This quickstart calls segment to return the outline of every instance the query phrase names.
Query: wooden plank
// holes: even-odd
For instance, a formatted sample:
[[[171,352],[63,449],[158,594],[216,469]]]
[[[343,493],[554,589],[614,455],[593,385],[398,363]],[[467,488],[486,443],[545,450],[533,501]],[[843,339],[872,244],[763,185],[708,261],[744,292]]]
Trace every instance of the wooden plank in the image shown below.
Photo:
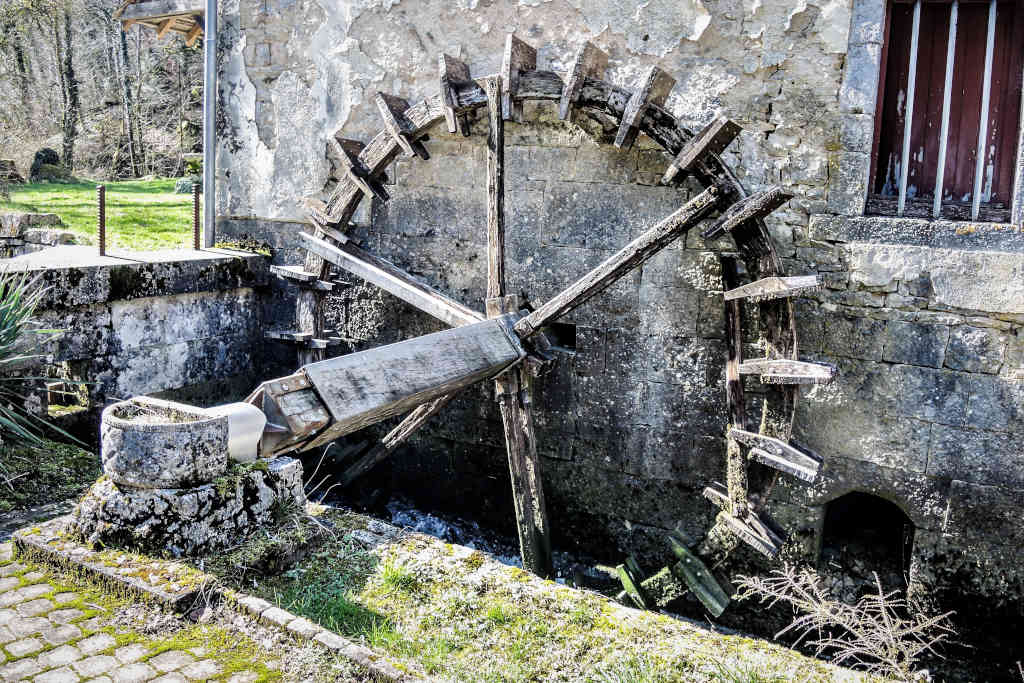
[[[832,382],[836,374],[836,369],[833,365],[785,359],[762,359],[746,361],[740,364],[739,369],[740,374],[747,375],[760,375],[760,382],[767,384],[827,384]]]
[[[721,154],[742,130],[740,126],[723,115],[719,115],[685,145],[670,164],[664,174],[662,180],[662,184],[668,184],[681,172],[687,172],[692,169],[697,161],[711,154]]]
[[[754,303],[781,298],[800,296],[804,294],[820,290],[822,286],[819,276],[815,275],[782,277],[774,276],[766,278],[741,286],[730,289],[723,294],[726,301],[743,299]]]
[[[264,337],[268,339],[296,342],[306,342],[313,338],[313,332],[290,330],[269,330],[264,332]]]
[[[295,323],[297,331],[309,334],[311,338],[320,335],[323,328],[323,316],[322,295],[317,291],[310,289],[301,289],[296,299],[296,308]],[[305,346],[297,348],[297,364],[301,366],[321,360],[323,356],[322,350]]]
[[[363,169],[357,158],[352,158],[341,142],[331,138],[328,143],[335,148],[342,170],[347,177],[358,186],[365,196],[372,195],[385,202],[389,200],[389,196],[383,185]]]
[[[627,563],[621,564],[616,567],[616,571],[624,590],[636,606],[641,609],[648,609],[648,601],[641,588],[642,579],[640,574],[635,571],[636,561],[631,555],[627,560]],[[628,560],[632,560],[631,564]]]
[[[721,192],[717,186],[711,186],[674,213],[654,226],[543,305],[516,323],[516,333],[525,338],[533,334],[539,329],[574,309],[640,265],[698,222],[717,205]]]
[[[765,465],[792,475],[805,481],[812,482],[816,477],[822,460],[815,455],[806,453],[779,439],[768,436],[739,429],[730,429],[728,433],[729,439],[750,448],[750,457],[755,460]]]
[[[315,274],[305,270],[303,266],[271,266],[271,273],[276,276],[293,282],[297,284],[301,287],[310,288],[325,292],[333,291],[335,284],[327,281],[319,280]]]
[[[703,489],[703,495],[721,509],[716,520],[735,534],[739,539],[770,558],[775,558],[785,541],[780,528],[762,511],[755,511],[748,506],[744,516],[735,516],[729,513],[730,503],[728,492],[719,484],[714,484]]]
[[[563,120],[567,119],[573,106],[579,99],[585,78],[601,79],[608,65],[608,55],[588,41],[583,43],[579,49],[566,78],[565,84],[560,97],[559,110],[559,118]]]
[[[457,132],[460,126],[455,110],[457,103],[457,98],[454,88],[455,84],[471,80],[470,71],[466,64],[457,58],[442,53],[439,57],[439,69],[440,73],[439,88],[442,101],[442,106],[448,132],[453,133]],[[463,134],[468,136],[468,128],[463,120],[461,124]]]
[[[410,124],[406,121],[403,113],[410,107],[406,99],[377,91],[375,100],[384,122],[385,129],[405,152],[407,157],[418,156],[424,160],[429,160],[429,154],[423,144],[417,140],[410,137],[409,132]]]
[[[724,212],[714,224],[703,232],[701,236],[706,239],[713,238],[723,233],[731,231],[738,226],[752,220],[762,219],[791,199],[793,195],[785,191],[780,186],[773,186],[765,190],[752,195],[741,200]]]
[[[197,42],[200,36],[203,34],[204,28],[203,24],[198,21],[196,21],[186,35],[186,46],[193,47]]]
[[[614,143],[616,147],[629,149],[633,144],[639,131],[640,121],[650,104],[663,105],[676,81],[671,75],[656,66],[650,66],[638,90],[634,92],[625,108]]]
[[[169,18],[162,21],[159,26],[157,33],[157,38],[158,40],[162,39],[171,28],[174,22],[174,18]]]
[[[713,616],[717,618],[724,612],[730,601],[729,597],[711,572],[704,563],[687,545],[677,532],[670,532],[667,538],[671,548],[678,559],[677,563],[670,568],[673,575],[685,583],[690,590]]]
[[[522,102],[513,100],[519,91],[520,73],[536,70],[537,60],[537,50],[512,34],[508,34],[505,45],[501,74],[503,79],[501,94],[501,115],[504,120],[522,121]]]
[[[483,316],[401,270],[392,263],[366,252],[351,242],[336,247],[305,233],[299,233],[305,247],[327,261],[370,282],[425,312],[452,326],[465,325],[483,320]]]
[[[501,111],[503,90],[501,80],[497,78],[486,78],[484,83],[488,98],[488,130],[486,163],[487,173],[487,218],[488,264],[487,294],[488,300],[505,296],[504,217],[504,117]],[[510,43],[514,37],[510,35],[509,39]]]
[[[325,427],[330,423],[330,416],[314,390],[307,375],[301,371],[293,375],[265,382],[258,388],[248,400],[261,409],[267,417],[269,429],[265,430],[261,443],[261,450],[264,455],[284,453],[299,447],[305,440]]]
[[[742,361],[742,301],[725,301],[725,329],[727,344],[726,383],[726,394],[731,426],[740,429],[745,429],[746,413],[744,391],[739,369]],[[747,462],[738,446],[730,442],[727,446],[726,460],[727,472],[727,485],[730,502],[730,512],[735,515],[744,515],[747,502],[749,485],[747,473]],[[734,257],[720,256],[724,287],[729,288],[735,287],[739,280],[738,260]]]
[[[155,0],[151,2],[137,3],[124,6],[115,12],[113,16],[123,21],[130,21],[135,22],[145,19],[151,19],[181,15],[205,14],[205,0]]]
[[[420,405],[496,375],[522,360],[526,354],[510,330],[511,319],[502,317],[314,363],[303,368],[333,419],[328,431],[333,439],[393,416],[407,412]]]

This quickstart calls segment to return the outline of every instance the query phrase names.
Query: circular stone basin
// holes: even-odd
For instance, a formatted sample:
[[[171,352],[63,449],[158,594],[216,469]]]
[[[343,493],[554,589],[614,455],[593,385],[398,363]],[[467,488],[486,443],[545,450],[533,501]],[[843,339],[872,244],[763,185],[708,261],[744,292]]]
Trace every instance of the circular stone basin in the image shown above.
[[[211,416],[199,408],[163,400],[141,397],[110,405],[102,412],[101,429],[101,455],[105,474],[116,484],[138,488],[186,488],[208,483],[226,470],[228,461],[228,419],[222,416]]]

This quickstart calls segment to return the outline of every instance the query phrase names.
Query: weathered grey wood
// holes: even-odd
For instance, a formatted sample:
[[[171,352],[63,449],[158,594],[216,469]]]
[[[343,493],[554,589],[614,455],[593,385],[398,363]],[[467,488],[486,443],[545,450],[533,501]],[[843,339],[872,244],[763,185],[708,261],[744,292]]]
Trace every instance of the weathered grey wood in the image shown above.
[[[408,100],[381,92],[377,92],[375,100],[382,117],[386,131],[391,135],[394,140],[405,152],[407,157],[418,156],[424,160],[429,160],[429,154],[421,141],[409,137],[410,124],[405,120],[404,113],[409,107]]]
[[[496,375],[522,360],[526,353],[510,329],[511,319],[503,317],[431,334],[393,344],[310,364],[303,368],[331,416],[332,424],[316,438],[321,441],[336,438],[393,416],[407,412],[420,405]]]
[[[730,601],[729,597],[711,572],[700,558],[689,548],[681,537],[675,532],[671,532],[667,537],[670,547],[678,559],[677,563],[671,567],[672,574],[684,582],[710,613],[717,618],[724,612]]]
[[[456,112],[458,101],[454,88],[456,83],[470,81],[470,70],[466,64],[457,58],[442,53],[439,57],[439,69],[440,73],[439,88],[442,101],[444,115],[448,132],[453,133],[457,132],[459,127]],[[468,135],[468,131],[463,121],[463,134]]]
[[[716,520],[728,527],[739,539],[770,558],[775,558],[785,542],[784,537],[779,533],[778,526],[769,519],[764,511],[755,511],[748,507],[746,513],[742,516],[735,516],[729,513],[730,503],[728,493],[719,485],[712,485],[705,488],[703,492],[705,496],[721,509]]]
[[[799,296],[811,292],[819,290],[822,286],[818,275],[807,275],[809,276],[772,277],[764,278],[754,282],[728,290],[723,294],[726,301],[741,299],[753,302],[759,302],[782,298]]]
[[[641,588],[642,580],[641,576],[636,570],[636,563],[635,558],[629,556],[626,563],[617,566],[616,571],[619,577],[621,583],[626,593],[637,607],[641,609],[648,609],[649,602]]]
[[[290,281],[301,287],[314,289],[325,292],[329,292],[333,290],[335,286],[333,282],[324,281],[317,278],[317,274],[306,271],[303,266],[271,266],[271,273],[276,276]]]
[[[138,21],[144,19],[151,19],[181,15],[205,14],[205,0],[155,0],[150,2],[138,3],[125,6],[114,13],[113,17],[125,21]]]
[[[723,233],[731,231],[738,226],[752,220],[762,219],[791,199],[793,195],[778,186],[774,186],[750,196],[738,202],[724,212],[714,224],[702,233],[703,238],[713,238]]]
[[[671,75],[656,66],[650,66],[638,90],[633,94],[628,103],[621,119],[614,143],[616,147],[629,149],[633,144],[639,131],[640,121],[647,108],[651,104],[663,105],[676,81]]]
[[[524,338],[577,307],[640,265],[698,222],[715,207],[721,192],[715,185],[707,189],[671,215],[646,231],[636,239],[516,324],[516,332]]]
[[[726,380],[726,394],[731,426],[740,429],[745,429],[746,416],[744,392],[739,370],[742,359],[742,306],[740,301],[725,301],[725,329],[727,345]],[[749,485],[746,459],[738,446],[731,442],[727,444],[727,486],[730,502],[730,513],[741,516],[746,512]],[[736,258],[722,255],[720,259],[724,287],[729,288],[735,287],[739,280],[738,262]]]
[[[283,330],[270,330],[264,332],[264,337],[268,339],[297,342],[306,342],[313,338],[313,332]]]
[[[312,289],[304,289],[299,292],[296,301],[296,312],[295,319],[296,331],[303,333],[309,333],[311,338],[320,336],[323,326],[322,295]],[[315,362],[323,358],[323,351],[305,346],[297,348],[297,361],[300,367],[309,363]]]
[[[260,449],[264,455],[285,453],[298,448],[311,436],[326,427],[330,422],[330,416],[314,390],[306,374],[301,371],[293,375],[264,382],[248,400],[261,409],[267,417],[269,429],[265,430]]]
[[[364,195],[376,197],[382,201],[388,201],[389,196],[383,185],[363,169],[357,157],[352,157],[339,141],[332,138],[329,142],[335,149],[344,174],[357,185]]]
[[[717,155],[724,151],[728,146],[742,130],[740,126],[724,116],[719,115],[701,131],[687,142],[667,168],[662,179],[662,184],[669,184],[681,172],[686,172],[692,169],[697,161],[712,154]]]
[[[760,463],[810,482],[816,478],[822,460],[812,453],[807,453],[788,444],[779,439],[769,436],[738,429],[729,429],[728,436],[730,441],[734,441],[750,448],[749,456]]]
[[[500,78],[486,78],[484,83],[488,98],[488,129],[486,166],[487,170],[487,219],[488,265],[487,294],[488,299],[505,296],[504,217],[504,118],[501,111],[503,88]],[[514,39],[510,34],[509,39],[510,44]]]
[[[745,361],[739,365],[739,372],[743,375],[760,375],[760,382],[767,384],[828,384],[834,380],[836,373],[836,369],[833,365],[785,359],[761,359]]]
[[[566,77],[565,84],[561,94],[559,106],[559,118],[563,120],[567,119],[574,104],[578,101],[585,78],[600,79],[607,68],[608,62],[608,55],[588,41],[583,43],[577,52],[571,68]]]
[[[331,263],[372,283],[412,305],[452,326],[460,326],[483,320],[483,316],[401,270],[391,263],[362,250],[352,242],[335,246],[306,233],[300,233],[305,248]]]
[[[501,115],[504,120],[522,121],[522,101],[515,101],[514,96],[518,91],[521,72],[536,71],[537,55],[536,49],[519,39],[513,34],[508,34],[503,55],[502,73]]]
[[[406,416],[400,424],[390,431],[375,445],[342,473],[338,479],[342,486],[347,486],[384,460],[402,443],[431,417],[436,414],[456,396],[457,392],[443,395],[429,402],[419,406]]]

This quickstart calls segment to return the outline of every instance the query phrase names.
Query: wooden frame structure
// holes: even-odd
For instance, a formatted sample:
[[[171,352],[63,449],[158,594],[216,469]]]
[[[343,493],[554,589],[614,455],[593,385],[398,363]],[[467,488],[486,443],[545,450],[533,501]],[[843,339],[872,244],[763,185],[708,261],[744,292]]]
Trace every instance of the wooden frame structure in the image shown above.
[[[169,32],[179,33],[185,37],[187,45],[191,47],[199,40],[204,30],[205,0],[128,0],[113,13],[113,18],[120,20],[125,28],[135,25],[141,25],[157,31],[158,38],[162,38]]]
[[[695,136],[662,106],[675,80],[656,69],[650,69],[635,93],[600,79],[608,56],[589,42],[581,47],[564,84],[558,73],[536,70],[535,49],[510,34],[501,73],[474,80],[463,63],[442,54],[439,94],[411,104],[391,95],[378,98],[385,128],[365,145],[342,145],[358,152],[344,158],[351,163],[326,201],[308,200],[313,235],[302,235],[308,252],[303,267],[275,271],[300,286],[296,317],[300,364],[321,360],[323,349],[308,342],[324,337],[322,299],[334,265],[381,287],[457,329],[482,329],[495,318],[508,321],[515,344],[523,344],[524,356],[495,373],[495,386],[504,424],[522,556],[526,568],[545,577],[551,575],[550,542],[532,414],[532,370],[550,361],[542,328],[594,296],[716,211],[721,215],[702,233],[705,237],[731,236],[737,251],[722,256],[728,347],[726,396],[730,422],[727,439],[726,485],[710,485],[704,495],[720,509],[715,524],[696,544],[673,532],[666,540],[677,560],[646,579],[631,556],[618,570],[625,590],[621,597],[641,607],[660,606],[690,591],[717,617],[730,599],[710,570],[741,541],[770,557],[777,556],[785,536],[767,513],[767,501],[779,471],[808,482],[815,478],[820,460],[789,443],[799,385],[832,381],[835,368],[799,360],[793,298],[819,287],[816,276],[787,277],[763,218],[791,198],[779,186],[749,195],[719,156],[740,131],[737,125],[721,117]],[[559,102],[561,116],[586,115],[619,124],[616,145],[629,148],[641,131],[665,149],[669,166],[663,182],[673,184],[692,176],[705,190],[533,312],[518,312],[518,297],[507,294],[504,271],[504,120],[514,117],[526,99]],[[344,233],[360,202],[370,194],[386,201],[375,189],[386,168],[399,156],[429,157],[419,152],[430,128],[442,122],[454,133],[465,116],[483,107],[488,113],[487,168],[488,277],[484,316],[447,297],[394,266],[357,248]],[[341,477],[347,484],[382,460],[466,385],[451,385],[453,391],[434,392]],[[765,357],[743,361],[745,306],[756,306]],[[750,431],[742,375],[760,377],[764,399],[758,431]],[[323,444],[338,435],[329,428],[311,439],[288,447],[301,449]]]

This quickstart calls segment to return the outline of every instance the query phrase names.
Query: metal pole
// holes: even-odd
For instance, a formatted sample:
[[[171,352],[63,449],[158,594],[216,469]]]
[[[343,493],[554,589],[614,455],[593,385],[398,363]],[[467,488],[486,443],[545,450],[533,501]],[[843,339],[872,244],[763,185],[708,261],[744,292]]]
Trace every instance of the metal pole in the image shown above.
[[[205,0],[204,35],[204,77],[203,100],[203,151],[204,237],[203,244],[207,249],[215,244],[215,220],[216,198],[215,180],[216,174],[216,116],[217,92],[217,0]]]
[[[914,4],[908,80],[905,110],[904,135],[902,148],[897,215],[904,216],[910,160],[910,150],[915,98],[916,94],[916,76],[917,68],[922,0],[916,0]]]
[[[106,253],[106,227],[105,194],[105,185],[99,185],[96,187],[97,195],[97,225],[99,249],[99,255],[103,257]]]
[[[193,248],[197,250],[201,249],[201,242],[200,193],[200,183],[193,183],[192,188],[193,212]]]

